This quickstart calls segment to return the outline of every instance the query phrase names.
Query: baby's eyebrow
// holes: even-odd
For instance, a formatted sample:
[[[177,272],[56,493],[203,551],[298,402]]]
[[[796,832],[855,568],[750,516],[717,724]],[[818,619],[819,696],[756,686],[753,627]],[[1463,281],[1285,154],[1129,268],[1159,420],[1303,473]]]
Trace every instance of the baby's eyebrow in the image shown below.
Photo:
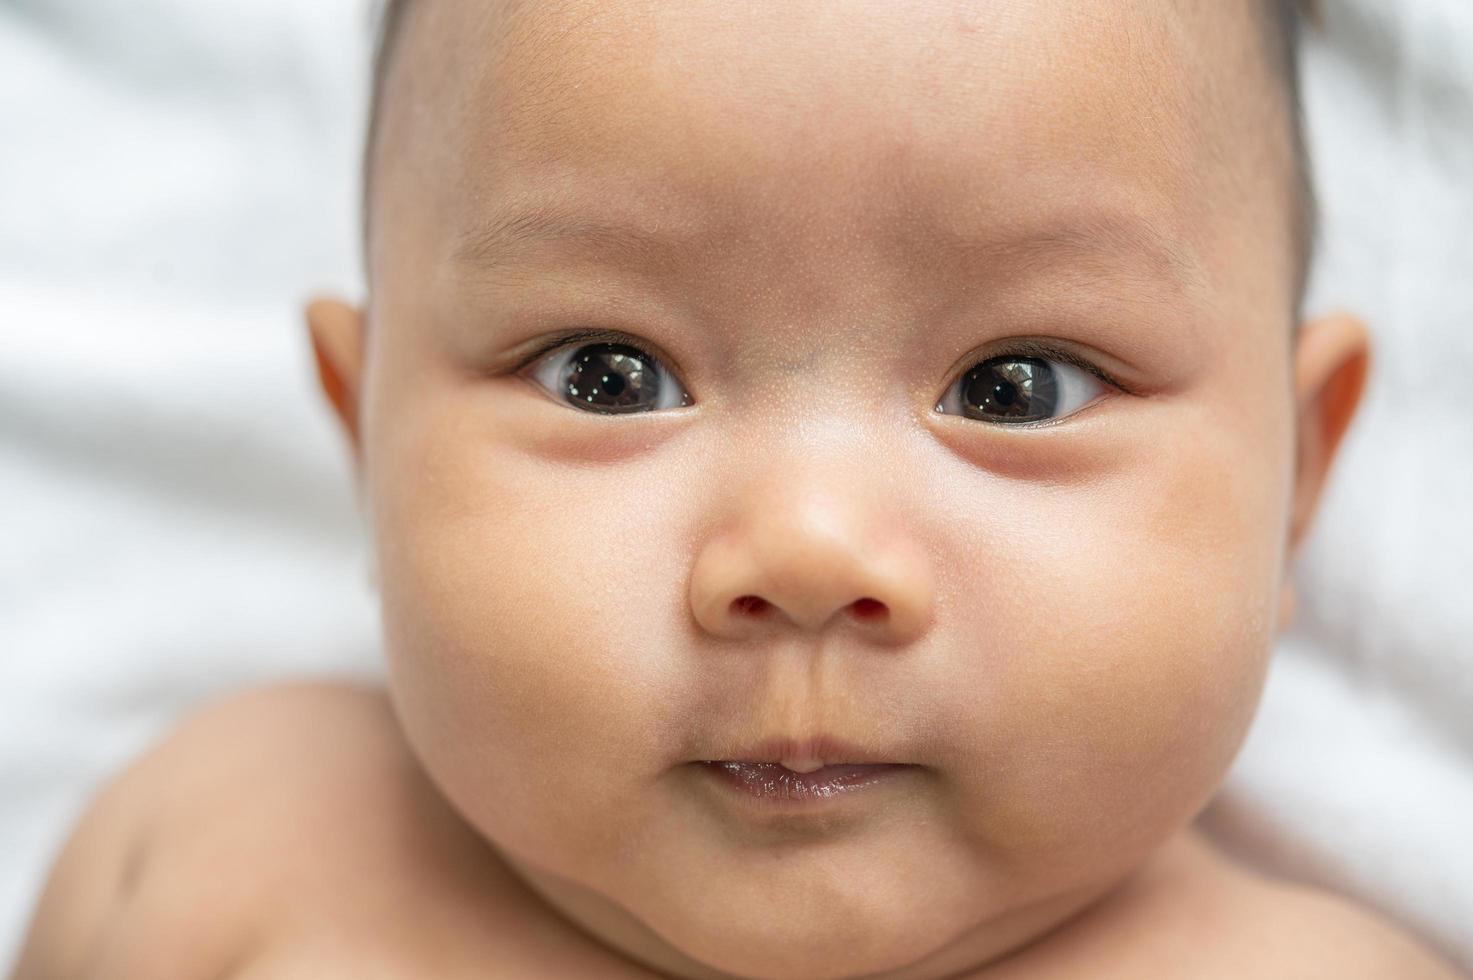
[[[929,266],[955,269],[959,275],[994,266],[1015,273],[1049,265],[1120,275],[1123,269],[1193,292],[1205,284],[1204,267],[1196,252],[1166,232],[1153,217],[1133,210],[1100,205],[1060,212],[1045,217],[1001,222],[982,233],[930,221],[912,220],[892,232],[891,244],[899,254],[923,256]],[[664,266],[689,255],[718,230],[715,221],[668,217],[655,223],[628,213],[603,215],[563,198],[545,197],[501,204],[488,219],[460,235],[453,253],[456,262],[482,272],[515,263],[519,253],[554,244],[565,253],[645,268]]]
[[[651,224],[630,218],[598,217],[564,201],[543,199],[530,203],[504,204],[486,221],[460,235],[454,253],[455,262],[485,270],[512,263],[518,253],[542,245],[559,245],[595,256],[619,256],[634,264],[646,265],[669,259],[674,253],[690,248],[702,234],[702,229],[680,228],[673,222]]]
[[[1166,232],[1156,221],[1145,215],[1101,207],[1058,216],[1040,223],[997,229],[983,237],[947,228],[930,228],[925,234],[930,261],[951,260],[963,268],[992,263],[1014,269],[1050,263],[1104,265],[1117,268],[1126,265],[1146,271],[1152,276],[1192,290],[1205,286],[1205,271],[1200,259],[1192,249]]]

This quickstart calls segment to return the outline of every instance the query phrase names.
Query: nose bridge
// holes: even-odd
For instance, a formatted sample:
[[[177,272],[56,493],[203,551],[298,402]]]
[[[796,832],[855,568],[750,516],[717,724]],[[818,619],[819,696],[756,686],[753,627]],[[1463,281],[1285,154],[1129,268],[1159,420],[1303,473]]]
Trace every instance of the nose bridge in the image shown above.
[[[767,450],[739,476],[725,483],[729,490],[718,526],[700,549],[692,572],[691,605],[699,624],[712,635],[727,638],[770,636],[784,631],[810,634],[829,629],[854,629],[881,643],[907,643],[923,633],[932,616],[934,580],[926,553],[895,504],[895,474],[886,468],[885,457],[847,442],[815,439],[810,435]]]

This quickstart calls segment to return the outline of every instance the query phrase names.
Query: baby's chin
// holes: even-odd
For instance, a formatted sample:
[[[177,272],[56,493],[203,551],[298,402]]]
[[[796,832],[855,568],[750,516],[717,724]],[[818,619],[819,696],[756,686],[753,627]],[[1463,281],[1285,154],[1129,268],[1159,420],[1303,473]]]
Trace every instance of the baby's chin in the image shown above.
[[[939,869],[930,876],[857,883],[840,898],[802,888],[783,901],[772,887],[740,896],[745,907],[736,908],[736,899],[727,898],[720,910],[685,905],[667,909],[669,916],[648,918],[645,923],[673,947],[691,959],[728,975],[779,980],[861,978],[942,978],[1004,958],[1094,902],[1118,881],[1070,889],[1039,901],[1021,903],[1004,893],[973,902]]]
[[[1118,864],[1023,870],[955,850],[948,852],[898,826],[826,839],[796,840],[783,847],[741,846],[719,836],[704,840],[699,832],[667,835],[664,846],[643,850],[622,864],[582,865],[562,862],[553,847],[527,854],[500,846],[505,861],[556,910],[633,959],[675,976],[762,978],[766,980],[916,980],[945,977],[1000,959],[1073,916],[1122,881],[1134,867]]]

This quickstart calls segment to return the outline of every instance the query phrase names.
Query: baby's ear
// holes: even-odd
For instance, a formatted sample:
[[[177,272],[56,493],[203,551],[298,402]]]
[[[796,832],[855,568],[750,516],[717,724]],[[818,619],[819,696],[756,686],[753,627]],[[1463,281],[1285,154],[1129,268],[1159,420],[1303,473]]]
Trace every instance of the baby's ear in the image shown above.
[[[339,300],[320,298],[308,303],[305,315],[311,338],[320,386],[348,436],[355,464],[361,460],[361,450],[359,425],[360,381],[362,371],[363,329],[364,317],[360,310]]]
[[[1370,362],[1369,337],[1363,322],[1347,314],[1334,314],[1305,322],[1301,328],[1295,355],[1297,457],[1288,546],[1290,555],[1297,553],[1317,509],[1329,470],[1362,397]]]

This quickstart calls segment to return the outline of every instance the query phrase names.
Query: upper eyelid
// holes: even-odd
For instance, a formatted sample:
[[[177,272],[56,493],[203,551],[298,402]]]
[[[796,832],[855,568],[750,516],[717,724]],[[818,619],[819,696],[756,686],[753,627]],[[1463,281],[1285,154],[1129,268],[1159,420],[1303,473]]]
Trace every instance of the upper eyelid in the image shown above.
[[[1122,392],[1134,394],[1133,388],[1090,359],[1067,348],[1043,341],[1026,338],[998,341],[999,349],[989,352],[969,354],[962,362],[956,373],[957,380],[975,366],[995,360],[1013,358],[1032,358],[1057,361],[1078,368],[1104,383]]]
[[[587,345],[599,343],[621,344],[635,348],[652,355],[668,368],[671,359],[655,345],[622,331],[608,328],[586,328],[567,331],[552,335],[518,360],[514,370],[523,370],[552,353],[572,344]]]

